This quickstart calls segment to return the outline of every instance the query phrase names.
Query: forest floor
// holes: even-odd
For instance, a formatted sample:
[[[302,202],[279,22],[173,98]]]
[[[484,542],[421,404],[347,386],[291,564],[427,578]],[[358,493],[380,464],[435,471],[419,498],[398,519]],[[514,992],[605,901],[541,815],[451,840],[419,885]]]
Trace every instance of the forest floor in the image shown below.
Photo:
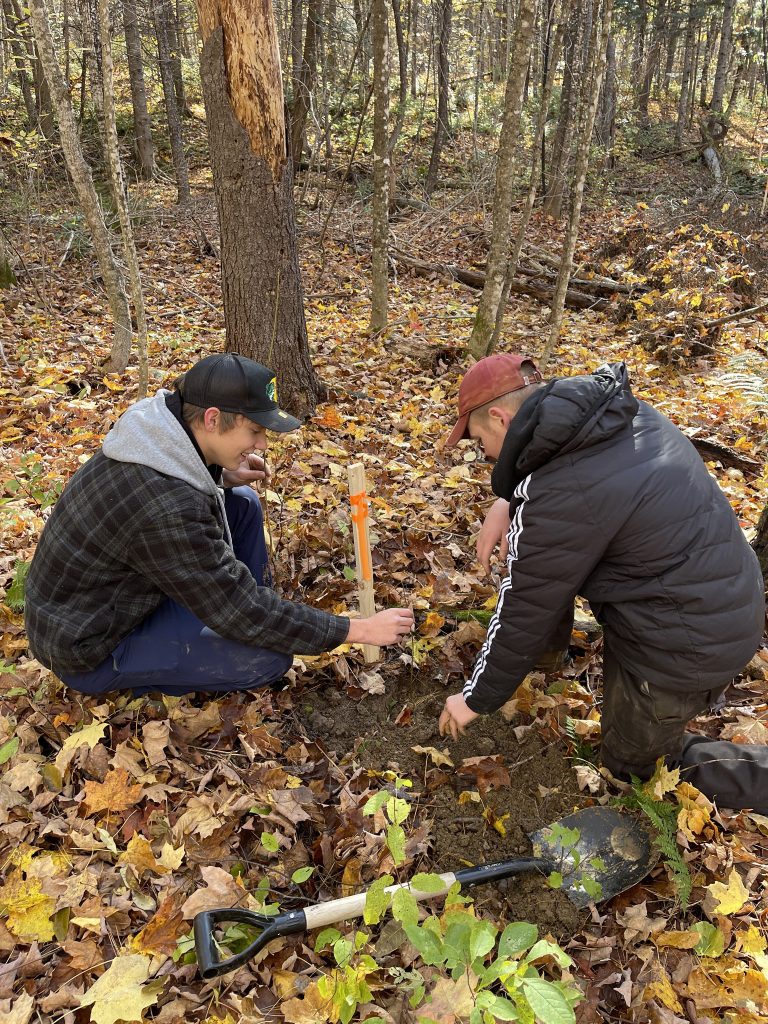
[[[332,189],[318,177],[299,181],[302,261],[311,349],[328,398],[302,432],[277,438],[270,452],[275,478],[263,496],[277,585],[284,595],[342,613],[356,606],[345,466],[363,461],[371,495],[377,604],[411,604],[418,614],[415,635],[370,667],[353,647],[296,661],[289,690],[208,700],[167,698],[163,713],[128,694],[83,699],[29,657],[19,604],[19,564],[29,560],[45,517],[70,474],[96,450],[105,431],[136,395],[136,369],[107,377],[98,366],[109,350],[110,323],[85,240],[61,190],[29,196],[20,185],[6,230],[21,283],[0,296],[3,375],[0,391],[0,586],[0,868],[0,1018],[17,1023],[79,1023],[117,1020],[113,999],[136,1020],[321,1023],[348,1017],[316,983],[322,974],[350,991],[356,1020],[376,1016],[391,1024],[426,1016],[447,1024],[468,1014],[459,981],[435,977],[401,933],[383,926],[338,925],[376,959],[358,988],[310,934],[282,939],[225,979],[202,982],[190,951],[191,916],[201,909],[277,902],[285,910],[362,890],[386,871],[399,878],[527,853],[529,833],[579,807],[633,798],[596,768],[601,678],[599,637],[573,633],[574,666],[557,675],[531,674],[504,713],[478,722],[457,744],[438,737],[437,718],[445,695],[459,689],[485,632],[462,612],[493,607],[495,587],[473,560],[474,541],[490,497],[488,468],[468,445],[444,451],[478,293],[439,274],[417,277],[394,260],[389,331],[369,338],[367,183],[341,196],[324,231]],[[637,289],[607,312],[568,310],[552,374],[586,373],[605,361],[626,360],[636,391],[696,438],[724,445],[723,458],[706,460],[749,535],[768,496],[765,450],[768,409],[768,353],[760,315],[713,327],[714,321],[767,298],[768,244],[758,215],[763,181],[734,150],[732,187],[713,193],[699,164],[626,153],[589,193],[579,247],[580,276],[603,274]],[[645,881],[593,911],[579,911],[540,875],[475,890],[475,913],[497,924],[529,920],[574,958],[570,970],[544,955],[538,964],[544,976],[574,979],[584,996],[574,1009],[578,1020],[756,1024],[768,1020],[766,913],[768,817],[716,808],[671,773],[639,793],[676,841]],[[216,240],[211,176],[200,167],[195,174],[195,221],[178,221],[170,190],[154,183],[133,192],[150,328],[151,387],[161,386],[225,340],[217,260],[201,252],[200,226]],[[490,219],[488,181],[440,191],[432,208],[399,210],[393,221],[394,249],[436,264],[483,265]],[[695,721],[696,730],[746,742],[768,741],[768,652],[762,651],[730,689],[726,706]],[[547,307],[518,294],[509,303],[501,347],[537,355],[547,336]],[[404,801],[405,861],[395,866],[384,812],[364,813],[369,796],[386,787]],[[563,226],[537,212],[529,241],[556,258]],[[428,1000],[410,1008],[418,970]],[[452,172],[471,165],[471,154],[455,150]]]

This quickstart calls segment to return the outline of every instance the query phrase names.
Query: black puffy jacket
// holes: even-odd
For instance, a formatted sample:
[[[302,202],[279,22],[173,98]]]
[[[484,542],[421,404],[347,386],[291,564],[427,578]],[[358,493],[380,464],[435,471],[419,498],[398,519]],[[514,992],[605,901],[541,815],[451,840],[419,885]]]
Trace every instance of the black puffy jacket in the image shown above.
[[[668,691],[706,691],[727,683],[753,655],[760,642],[764,619],[763,587],[758,560],[745,539],[729,503],[688,439],[664,416],[632,395],[624,364],[612,364],[589,375],[555,379],[528,399],[510,426],[491,480],[496,494],[510,500],[508,573],[484,644],[463,694],[471,710],[492,713],[510,698],[539,655],[553,645],[579,594],[588,600],[614,655],[634,672]]]

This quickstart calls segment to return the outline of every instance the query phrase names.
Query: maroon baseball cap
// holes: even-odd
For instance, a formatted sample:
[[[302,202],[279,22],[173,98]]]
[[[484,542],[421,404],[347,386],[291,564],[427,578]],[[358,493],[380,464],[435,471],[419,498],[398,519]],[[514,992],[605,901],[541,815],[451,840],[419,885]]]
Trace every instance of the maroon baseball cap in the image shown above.
[[[481,359],[467,371],[461,382],[458,398],[459,418],[445,444],[446,447],[452,447],[468,435],[468,421],[471,413],[482,406],[508,393],[542,381],[542,376],[529,357],[504,353],[498,353]],[[533,369],[527,374],[523,374],[522,369],[523,364],[529,364]]]

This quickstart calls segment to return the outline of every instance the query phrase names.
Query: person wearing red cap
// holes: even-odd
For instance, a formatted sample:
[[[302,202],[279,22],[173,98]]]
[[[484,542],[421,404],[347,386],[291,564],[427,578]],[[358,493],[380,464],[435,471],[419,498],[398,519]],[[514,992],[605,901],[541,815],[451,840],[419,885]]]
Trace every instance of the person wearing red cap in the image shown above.
[[[482,649],[462,692],[448,696],[438,724],[441,734],[456,737],[479,715],[493,712],[505,704],[544,651],[568,647],[576,595],[585,597],[604,631],[601,761],[618,779],[649,778],[659,757],[681,767],[683,777],[724,806],[768,812],[768,747],[712,740],[686,731],[688,721],[714,704],[760,645],[765,615],[764,591],[758,560],[747,542],[727,500],[687,438],[668,419],[633,395],[624,363],[602,366],[592,374],[543,381],[530,358],[499,353],[477,362],[466,374],[459,389],[459,418],[446,443],[450,447],[469,437],[478,443],[493,466],[492,487],[497,496],[478,538],[478,557],[487,570],[497,544],[508,568]]]
[[[73,475],[44,527],[28,576],[25,594],[25,619],[32,653],[73,689],[90,694],[129,689],[135,694],[157,693],[224,692],[277,684],[292,663],[294,653],[320,653],[349,641],[385,646],[397,642],[413,625],[411,609],[388,609],[365,619],[351,620],[299,602],[285,601],[271,588],[260,501],[250,485],[271,477],[265,457],[268,430],[283,433],[298,429],[302,424],[278,406],[276,378],[270,369],[237,354],[223,353],[203,358],[178,380],[173,391],[164,390],[131,406],[110,430],[100,451]]]

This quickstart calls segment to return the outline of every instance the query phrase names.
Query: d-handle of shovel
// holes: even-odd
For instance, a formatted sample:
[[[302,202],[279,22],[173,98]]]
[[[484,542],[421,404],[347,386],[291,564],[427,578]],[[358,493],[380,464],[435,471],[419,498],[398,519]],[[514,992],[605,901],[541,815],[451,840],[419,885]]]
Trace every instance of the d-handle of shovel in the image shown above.
[[[201,912],[194,917],[193,927],[196,956],[201,975],[206,980],[225,974],[244,964],[275,938],[307,931],[307,921],[303,910],[291,911],[275,916],[269,916],[238,908],[228,908]],[[215,926],[223,922],[244,924],[259,930],[257,937],[244,949],[231,957],[220,959],[214,934]]]

